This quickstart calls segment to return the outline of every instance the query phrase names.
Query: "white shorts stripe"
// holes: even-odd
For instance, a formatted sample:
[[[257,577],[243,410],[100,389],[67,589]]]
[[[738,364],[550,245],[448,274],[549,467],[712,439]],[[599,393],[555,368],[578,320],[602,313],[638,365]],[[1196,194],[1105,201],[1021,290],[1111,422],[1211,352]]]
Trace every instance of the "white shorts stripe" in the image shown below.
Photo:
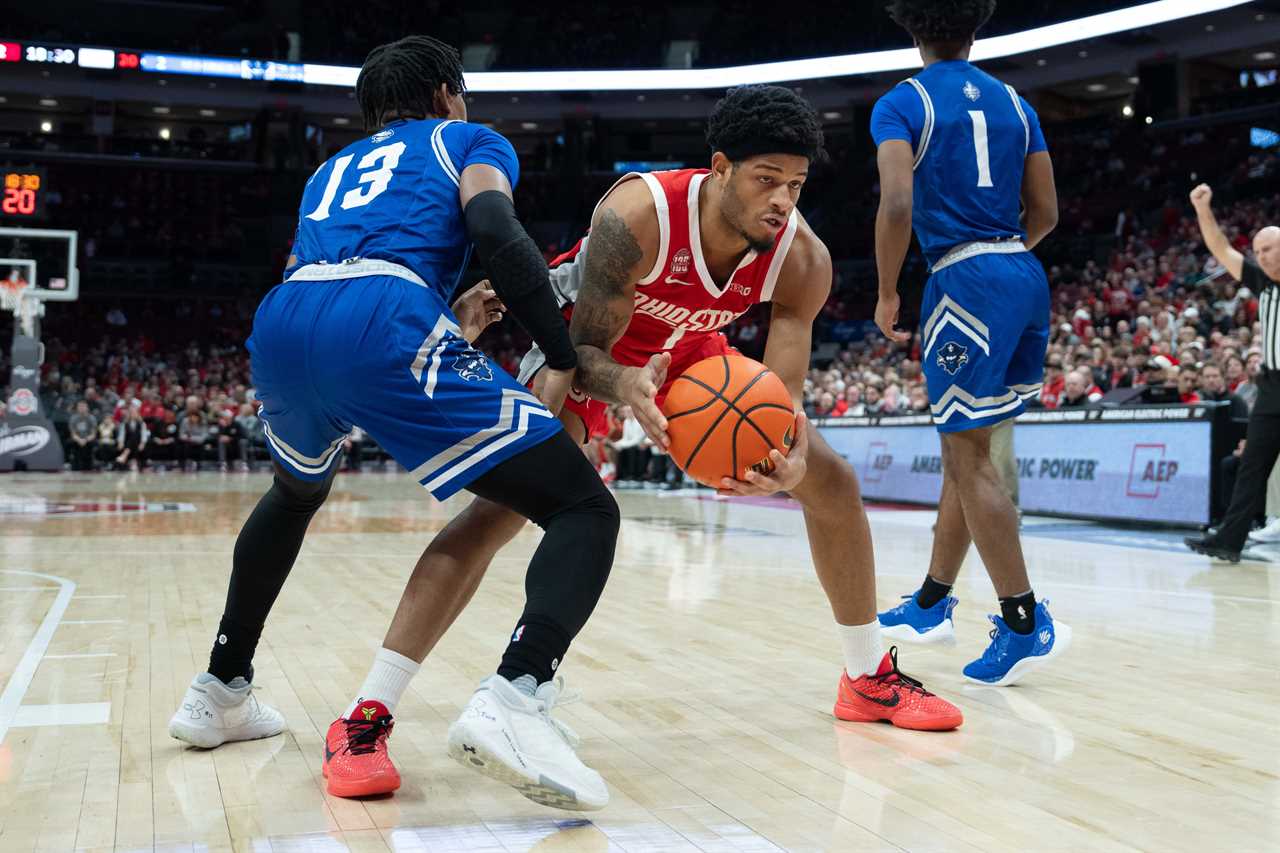
[[[1010,412],[1024,404],[1022,399],[1015,396],[1013,400],[1001,406],[985,409],[972,409],[957,400],[952,402],[944,412],[934,416],[935,424],[944,424],[955,415],[959,414],[971,420],[979,420]]]
[[[534,396],[527,392],[503,388],[503,399],[496,423],[467,437],[428,460],[413,470],[411,475],[430,491],[435,491],[442,485],[455,478],[492,454],[525,436],[528,430],[529,418],[533,416],[551,418],[555,416]],[[492,438],[498,440],[486,445]]]
[[[443,351],[448,345],[448,339],[450,334],[461,338],[461,329],[445,315],[441,315],[429,336],[424,340],[410,369],[416,381],[421,382],[424,369],[427,374],[427,380],[424,391],[427,397],[433,398]]]
[[[326,450],[318,457],[309,457],[293,448],[274,434],[268,421],[263,417],[264,435],[267,441],[283,460],[303,474],[313,475],[324,474],[331,467],[346,436],[341,436],[334,440]]]

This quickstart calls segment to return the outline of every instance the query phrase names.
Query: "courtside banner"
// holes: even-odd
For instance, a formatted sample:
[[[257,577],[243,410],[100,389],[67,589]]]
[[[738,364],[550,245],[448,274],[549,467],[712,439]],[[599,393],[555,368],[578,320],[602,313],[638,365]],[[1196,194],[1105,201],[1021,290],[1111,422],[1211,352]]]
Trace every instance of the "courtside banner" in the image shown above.
[[[1173,406],[1028,412],[1019,419],[1013,433],[1019,472],[1021,508],[1026,512],[1081,517],[1200,525],[1209,523],[1212,408],[1202,406]],[[942,464],[939,437],[929,417],[815,419],[821,434],[857,471],[864,496],[877,500],[937,504],[941,486]]]

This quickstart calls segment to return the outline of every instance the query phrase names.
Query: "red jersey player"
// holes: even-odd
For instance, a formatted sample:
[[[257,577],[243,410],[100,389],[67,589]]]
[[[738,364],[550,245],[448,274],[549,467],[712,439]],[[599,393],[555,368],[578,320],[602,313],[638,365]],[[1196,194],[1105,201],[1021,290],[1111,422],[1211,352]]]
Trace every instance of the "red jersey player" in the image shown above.
[[[694,362],[731,349],[720,330],[758,302],[772,302],[772,319],[763,361],[788,385],[798,409],[810,357],[812,324],[831,292],[832,268],[828,252],[795,207],[812,161],[822,154],[822,132],[814,109],[788,88],[752,85],[731,90],[710,116],[707,136],[713,152],[710,169],[627,175],[597,205],[588,237],[558,262],[552,279],[568,312],[580,362],[575,389],[560,414],[568,432],[584,441],[611,402],[629,405],[655,444],[668,445],[660,403],[672,379]],[[790,492],[803,509],[816,571],[830,602],[843,645],[845,672],[839,680],[835,716],[852,721],[888,720],[905,729],[946,730],[961,725],[961,712],[897,670],[896,651],[884,652],[877,621],[872,543],[854,471],[800,416],[795,444],[786,457],[774,450],[775,471],[769,478],[749,471],[744,481],[725,480],[720,491],[744,496]],[[438,535],[417,566],[359,698],[394,703],[419,664],[468,601],[493,556],[524,526],[524,518],[478,498]],[[526,356],[520,373],[533,386],[540,380],[541,354],[535,351]],[[370,759],[371,768],[386,760],[384,755]]]

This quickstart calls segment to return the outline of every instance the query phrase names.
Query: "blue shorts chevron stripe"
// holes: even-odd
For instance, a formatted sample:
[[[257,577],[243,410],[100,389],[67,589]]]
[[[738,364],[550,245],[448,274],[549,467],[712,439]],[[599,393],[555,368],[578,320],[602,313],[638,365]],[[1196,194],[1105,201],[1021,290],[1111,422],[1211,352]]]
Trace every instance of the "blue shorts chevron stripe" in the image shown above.
[[[433,290],[400,277],[371,275],[358,278],[285,282],[270,292],[259,308],[249,345],[253,378],[261,402],[269,450],[293,475],[306,480],[324,479],[338,460],[343,439],[357,424],[438,499],[446,499],[501,462],[551,437],[561,427],[554,415],[512,377],[496,367],[462,338],[456,321]]]
[[[1023,412],[1027,401],[1039,395],[1048,338],[1049,308],[1048,285],[1042,266],[1030,252],[1011,254],[981,254],[948,266],[929,277],[922,306],[922,368],[927,381],[932,415],[938,430],[945,432],[987,427]]]

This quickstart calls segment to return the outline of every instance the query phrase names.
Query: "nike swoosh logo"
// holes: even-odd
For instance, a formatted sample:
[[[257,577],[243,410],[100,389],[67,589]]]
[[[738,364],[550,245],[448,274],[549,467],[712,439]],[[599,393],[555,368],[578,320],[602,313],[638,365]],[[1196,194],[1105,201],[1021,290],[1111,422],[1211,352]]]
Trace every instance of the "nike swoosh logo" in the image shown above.
[[[891,708],[897,706],[900,701],[900,693],[894,692],[891,699],[885,699],[873,697],[854,689],[855,694],[869,701],[882,706]]]
[[[681,280],[669,275],[664,279],[665,283],[670,284],[677,284],[687,286],[692,286],[694,283]]]
[[[326,743],[324,747],[325,758],[326,762],[330,761],[337,754],[336,750],[331,752],[328,748]]]

